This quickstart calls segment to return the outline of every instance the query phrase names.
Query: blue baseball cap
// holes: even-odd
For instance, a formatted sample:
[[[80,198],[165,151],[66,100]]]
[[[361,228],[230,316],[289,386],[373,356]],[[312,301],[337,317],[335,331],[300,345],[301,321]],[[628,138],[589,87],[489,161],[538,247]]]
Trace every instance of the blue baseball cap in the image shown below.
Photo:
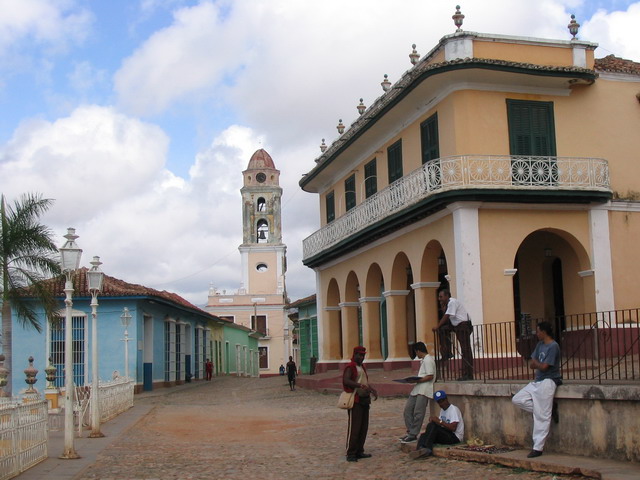
[[[437,401],[439,401],[447,398],[447,395],[444,390],[440,390],[436,392],[435,391],[434,398]]]

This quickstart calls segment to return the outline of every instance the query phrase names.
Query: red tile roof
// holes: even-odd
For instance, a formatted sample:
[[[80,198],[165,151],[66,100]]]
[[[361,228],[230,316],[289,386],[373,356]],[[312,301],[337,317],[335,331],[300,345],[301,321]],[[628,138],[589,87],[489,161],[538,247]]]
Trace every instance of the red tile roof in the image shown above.
[[[155,289],[136,284],[132,284],[105,274],[102,291],[99,296],[102,298],[107,297],[152,297],[172,303],[180,307],[195,311],[200,314],[229,323],[233,323],[228,320],[220,318],[194,305],[177,294],[163,290],[159,291]],[[87,274],[88,268],[82,267],[76,271],[73,277],[74,297],[87,297],[91,296],[87,286]],[[45,280],[56,296],[64,296],[65,276]],[[29,289],[25,289],[25,296],[29,296]]]
[[[595,71],[617,73],[622,73],[640,75],[640,63],[618,57],[612,54],[603,58],[595,59]]]

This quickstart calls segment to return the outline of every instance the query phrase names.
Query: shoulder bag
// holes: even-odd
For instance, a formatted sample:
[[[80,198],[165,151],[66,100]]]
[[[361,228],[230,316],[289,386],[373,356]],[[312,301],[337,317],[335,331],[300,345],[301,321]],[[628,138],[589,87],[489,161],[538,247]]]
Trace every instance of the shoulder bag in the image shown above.
[[[355,390],[352,392],[347,392],[343,391],[339,397],[337,406],[341,409],[349,409],[353,408],[355,397]]]

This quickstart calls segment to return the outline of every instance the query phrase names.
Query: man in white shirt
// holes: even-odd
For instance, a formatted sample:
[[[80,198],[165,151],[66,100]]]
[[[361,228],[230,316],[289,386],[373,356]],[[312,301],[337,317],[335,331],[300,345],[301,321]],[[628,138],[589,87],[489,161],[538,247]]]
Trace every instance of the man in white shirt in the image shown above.
[[[429,422],[425,431],[420,437],[418,442],[416,451],[410,453],[410,458],[414,459],[424,457],[431,456],[434,443],[447,444],[455,444],[463,441],[464,435],[464,422],[460,410],[449,402],[447,395],[444,390],[439,390],[434,394],[434,398],[441,407],[439,417],[430,417]]]
[[[473,332],[472,324],[469,316],[466,310],[459,300],[451,297],[451,293],[448,289],[444,289],[439,292],[438,298],[441,309],[444,313],[442,318],[434,331],[438,332],[440,340],[442,359],[447,360],[453,357],[451,347],[450,332],[455,332],[457,340],[460,344],[462,360],[462,375],[456,380],[464,381],[473,379],[473,355],[471,343],[471,336]]]
[[[433,385],[436,379],[436,366],[434,357],[428,354],[426,345],[422,342],[417,342],[414,347],[417,356],[420,360],[420,366],[416,383],[406,402],[404,412],[404,420],[407,431],[407,435],[400,439],[404,443],[408,443],[416,441],[421,429],[425,415],[429,399],[433,397]]]

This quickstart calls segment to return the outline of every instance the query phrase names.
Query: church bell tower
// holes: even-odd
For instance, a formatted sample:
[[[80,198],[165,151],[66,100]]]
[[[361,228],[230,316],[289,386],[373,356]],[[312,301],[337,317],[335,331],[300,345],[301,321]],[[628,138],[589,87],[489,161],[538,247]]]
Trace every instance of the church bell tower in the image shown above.
[[[243,206],[243,243],[239,247],[242,263],[242,281],[241,290],[248,294],[285,294],[286,247],[282,242],[281,215],[281,201],[282,189],[279,185],[279,174],[270,155],[263,149],[259,149],[252,156],[246,169],[243,173],[243,186],[241,190]]]

